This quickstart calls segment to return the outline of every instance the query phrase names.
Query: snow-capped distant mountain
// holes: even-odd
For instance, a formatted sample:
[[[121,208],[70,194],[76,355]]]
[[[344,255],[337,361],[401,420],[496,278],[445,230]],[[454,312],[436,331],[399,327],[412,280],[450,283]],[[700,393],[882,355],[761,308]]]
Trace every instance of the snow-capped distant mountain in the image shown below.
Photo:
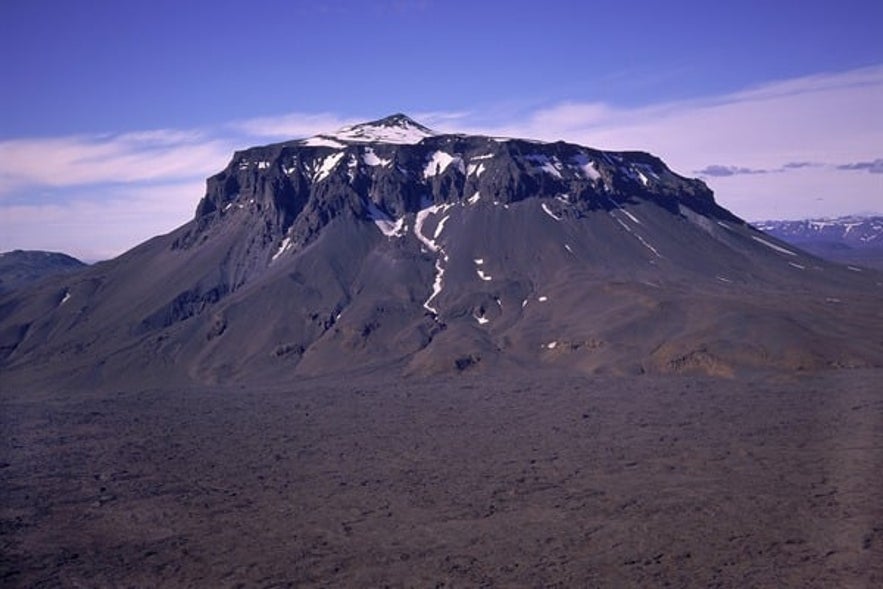
[[[883,216],[844,216],[846,217],[783,221],[765,221],[753,223],[755,227],[769,234],[791,243],[799,244],[805,242],[834,242],[860,248],[868,247],[883,248]]]
[[[153,238],[123,255],[68,278],[52,279],[31,291],[0,296],[0,369],[43,377],[54,370],[66,380],[144,383],[176,377],[211,382],[335,374],[350,370],[394,369],[408,374],[543,367],[605,373],[698,372],[724,375],[760,367],[804,369],[883,364],[877,273],[824,262],[755,229],[719,205],[704,182],[679,176],[657,157],[643,152],[609,152],[569,143],[458,134],[438,134],[401,114],[334,132],[236,152],[226,168],[210,178],[193,220],[167,235]]]
[[[798,220],[761,221],[752,225],[770,235],[799,247],[820,257],[843,263],[883,268],[883,216],[843,216],[845,217]]]

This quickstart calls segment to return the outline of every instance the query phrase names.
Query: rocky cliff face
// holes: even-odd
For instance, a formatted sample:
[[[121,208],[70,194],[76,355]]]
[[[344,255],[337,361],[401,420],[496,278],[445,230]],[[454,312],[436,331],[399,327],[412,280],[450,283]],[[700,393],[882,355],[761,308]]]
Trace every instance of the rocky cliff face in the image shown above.
[[[610,153],[561,142],[551,144],[517,139],[436,134],[401,114],[329,134],[237,152],[226,169],[208,180],[207,193],[198,206],[194,226],[175,245],[189,249],[225,225],[244,222],[251,225],[244,250],[261,254],[269,263],[286,252],[298,251],[310,243],[326,225],[336,218],[373,221],[386,233],[407,222],[407,217],[436,206],[471,205],[504,207],[530,199],[548,200],[547,208],[575,217],[599,210],[611,210],[627,199],[648,199],[676,213],[681,205],[710,217],[734,220],[733,216],[715,204],[711,191],[700,181],[683,178],[670,171],[660,159],[642,152]]]
[[[639,152],[613,153],[567,143],[436,133],[400,114],[329,134],[237,152],[225,170],[210,178],[192,222],[70,280],[59,280],[28,296],[0,299],[0,356],[5,367],[23,373],[50,364],[86,380],[189,378],[205,381],[264,378],[383,368],[413,373],[538,366],[596,372],[704,372],[720,374],[757,367],[810,368],[875,365],[883,359],[883,346],[866,328],[880,323],[880,275],[829,265],[754,229],[718,205],[703,182],[680,177],[654,156]]]

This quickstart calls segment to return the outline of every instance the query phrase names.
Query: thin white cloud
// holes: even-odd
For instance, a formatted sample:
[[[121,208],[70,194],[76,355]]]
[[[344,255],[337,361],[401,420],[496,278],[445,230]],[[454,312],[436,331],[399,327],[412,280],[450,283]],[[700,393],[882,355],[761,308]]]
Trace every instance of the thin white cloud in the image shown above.
[[[0,197],[30,187],[59,187],[106,183],[135,183],[200,178],[223,168],[231,153],[231,141],[208,137],[197,131],[159,130],[108,136],[76,136],[48,138],[15,139],[0,141]]]

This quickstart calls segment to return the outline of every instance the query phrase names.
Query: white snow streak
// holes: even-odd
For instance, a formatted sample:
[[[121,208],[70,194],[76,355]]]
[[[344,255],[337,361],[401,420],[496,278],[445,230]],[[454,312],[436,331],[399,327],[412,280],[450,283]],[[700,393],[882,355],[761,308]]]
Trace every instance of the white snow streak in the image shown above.
[[[71,297],[71,295],[70,291],[66,291],[64,295],[59,304],[59,305],[63,304],[68,301]]]
[[[796,256],[796,253],[779,246],[771,242],[757,236],[751,235],[752,239],[774,250],[784,254],[792,256]]]
[[[548,207],[546,203],[542,203],[541,206],[544,212],[546,213],[555,220],[557,221],[561,221],[561,217],[558,216],[553,213]]]
[[[632,233],[632,229],[623,221],[611,213],[611,215],[624,229],[630,233]]]
[[[447,215],[440,220],[435,229],[433,237],[436,241],[438,239],[442,232],[445,224],[451,216]]]
[[[662,257],[657,250],[642,237],[635,233],[633,233],[642,244],[653,253],[656,257],[660,258]]]
[[[467,201],[469,204],[473,204],[477,203],[480,199],[481,195],[477,190],[474,195],[470,197]]]
[[[479,178],[485,170],[484,163],[475,164],[471,162],[467,167],[467,175],[474,175]]]
[[[619,210],[623,213],[636,224],[641,224],[640,220],[639,220],[632,214],[623,208],[620,207]]]
[[[291,247],[291,241],[290,237],[285,237],[281,243],[276,253],[272,256],[271,261],[274,261],[286,251]]]
[[[433,291],[427,300],[423,303],[423,307],[435,315],[439,314],[438,313],[437,309],[430,305],[431,301],[442,291],[444,269],[441,264],[441,256],[436,260],[435,267],[436,272],[433,283]]]
[[[347,146],[327,136],[318,135],[304,140],[301,143],[306,146],[317,147],[330,147],[339,149]]]
[[[329,176],[330,174],[344,156],[343,151],[329,156],[324,159],[314,179],[314,182],[318,182]]]
[[[491,281],[493,277],[487,274],[482,270],[477,268],[476,272],[480,279],[484,281]]]

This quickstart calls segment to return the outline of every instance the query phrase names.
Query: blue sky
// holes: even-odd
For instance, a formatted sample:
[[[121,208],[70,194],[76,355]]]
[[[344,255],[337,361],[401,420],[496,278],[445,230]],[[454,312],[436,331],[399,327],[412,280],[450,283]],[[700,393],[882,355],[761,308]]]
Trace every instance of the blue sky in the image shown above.
[[[63,250],[87,259],[107,258],[190,219],[207,177],[225,166],[234,149],[337,129],[341,125],[402,111],[440,130],[490,133],[568,140],[604,149],[642,149],[658,154],[681,174],[704,177],[722,203],[747,220],[883,212],[883,34],[883,3],[876,1],[663,2],[370,0],[356,1],[197,1],[1,0],[0,5],[0,81],[0,251],[17,248]]]

